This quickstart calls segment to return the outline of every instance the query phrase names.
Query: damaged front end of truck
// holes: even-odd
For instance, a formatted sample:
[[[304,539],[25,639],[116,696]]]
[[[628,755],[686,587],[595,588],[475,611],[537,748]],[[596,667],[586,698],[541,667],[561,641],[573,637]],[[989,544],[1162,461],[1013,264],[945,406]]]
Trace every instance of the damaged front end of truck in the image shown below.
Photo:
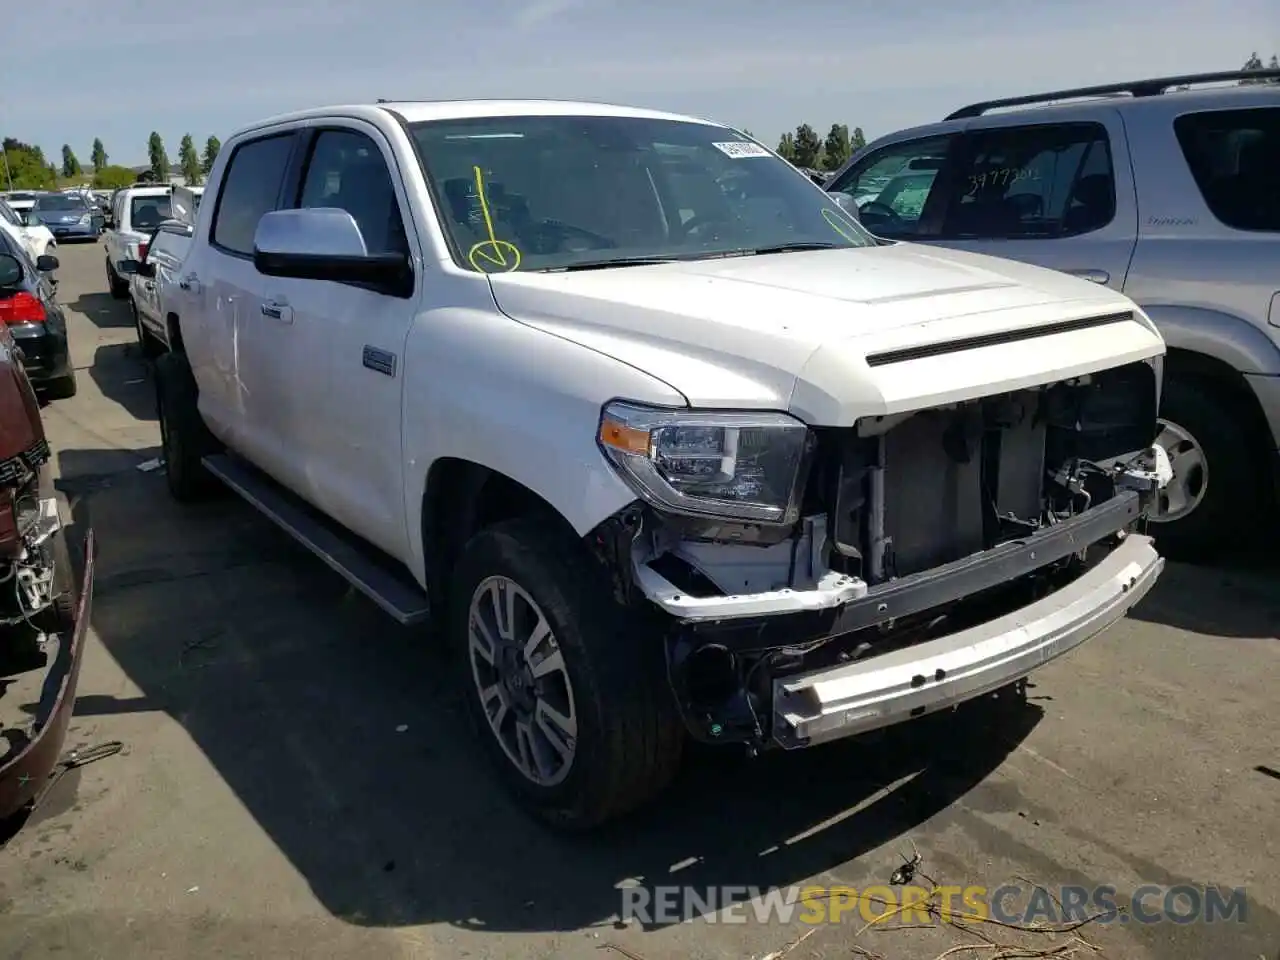
[[[610,557],[619,590],[628,603],[656,614],[665,642],[671,687],[689,731],[702,741],[793,749],[888,726],[1003,688],[1116,622],[1151,588],[1164,566],[1143,526],[1171,472],[1168,457],[1156,445],[1160,356],[1065,379],[946,404],[860,418],[846,427],[808,427],[787,415],[663,411],[612,403],[601,418],[601,447],[642,496],[637,503],[593,532],[593,542]],[[700,502],[713,489],[717,504]]]

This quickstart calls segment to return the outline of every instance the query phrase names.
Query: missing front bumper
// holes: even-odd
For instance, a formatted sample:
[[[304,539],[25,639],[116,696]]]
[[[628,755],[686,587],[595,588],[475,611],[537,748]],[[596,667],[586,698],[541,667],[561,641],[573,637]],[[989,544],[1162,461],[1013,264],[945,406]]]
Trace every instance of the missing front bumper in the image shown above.
[[[1165,566],[1149,537],[1130,535],[1082,576],[1041,600],[973,628],[852,664],[776,679],[773,684],[773,738],[781,747],[793,749],[879,729],[969,700],[1023,678],[1034,669],[1066,653],[1119,620],[1148,592]]]

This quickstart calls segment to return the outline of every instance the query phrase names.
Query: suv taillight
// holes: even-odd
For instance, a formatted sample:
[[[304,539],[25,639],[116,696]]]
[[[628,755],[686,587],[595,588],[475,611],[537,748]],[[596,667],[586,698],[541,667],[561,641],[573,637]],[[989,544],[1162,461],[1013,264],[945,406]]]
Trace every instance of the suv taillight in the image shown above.
[[[149,249],[149,241],[144,241],[139,243],[137,257],[138,262],[142,262],[145,259]]]
[[[5,299],[0,299],[0,321],[7,325],[26,323],[43,323],[46,319],[45,310],[39,299],[29,293],[20,291]]]

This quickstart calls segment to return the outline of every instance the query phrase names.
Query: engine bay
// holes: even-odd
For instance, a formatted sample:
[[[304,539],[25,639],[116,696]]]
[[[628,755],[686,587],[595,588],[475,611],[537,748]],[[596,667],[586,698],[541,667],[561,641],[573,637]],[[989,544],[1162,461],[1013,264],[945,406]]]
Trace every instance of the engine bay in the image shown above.
[[[860,420],[850,428],[817,428],[805,475],[801,520],[790,528],[723,523],[645,511],[631,542],[633,568],[641,590],[667,612],[669,674],[689,727],[711,741],[767,742],[770,682],[779,676],[888,652],[1003,613],[1068,584],[1142,521],[1154,502],[1162,465],[1153,442],[1157,433],[1158,373],[1151,364],[1138,362],[1087,376],[947,406]]]

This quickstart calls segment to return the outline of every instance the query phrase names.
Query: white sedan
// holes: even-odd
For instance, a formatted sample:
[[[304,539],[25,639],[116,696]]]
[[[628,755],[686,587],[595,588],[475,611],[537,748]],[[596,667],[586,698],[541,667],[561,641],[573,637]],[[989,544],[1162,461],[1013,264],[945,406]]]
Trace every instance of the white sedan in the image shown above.
[[[56,253],[56,241],[50,229],[42,224],[30,225],[2,199],[0,199],[0,228],[23,247],[33,261],[41,255]]]

